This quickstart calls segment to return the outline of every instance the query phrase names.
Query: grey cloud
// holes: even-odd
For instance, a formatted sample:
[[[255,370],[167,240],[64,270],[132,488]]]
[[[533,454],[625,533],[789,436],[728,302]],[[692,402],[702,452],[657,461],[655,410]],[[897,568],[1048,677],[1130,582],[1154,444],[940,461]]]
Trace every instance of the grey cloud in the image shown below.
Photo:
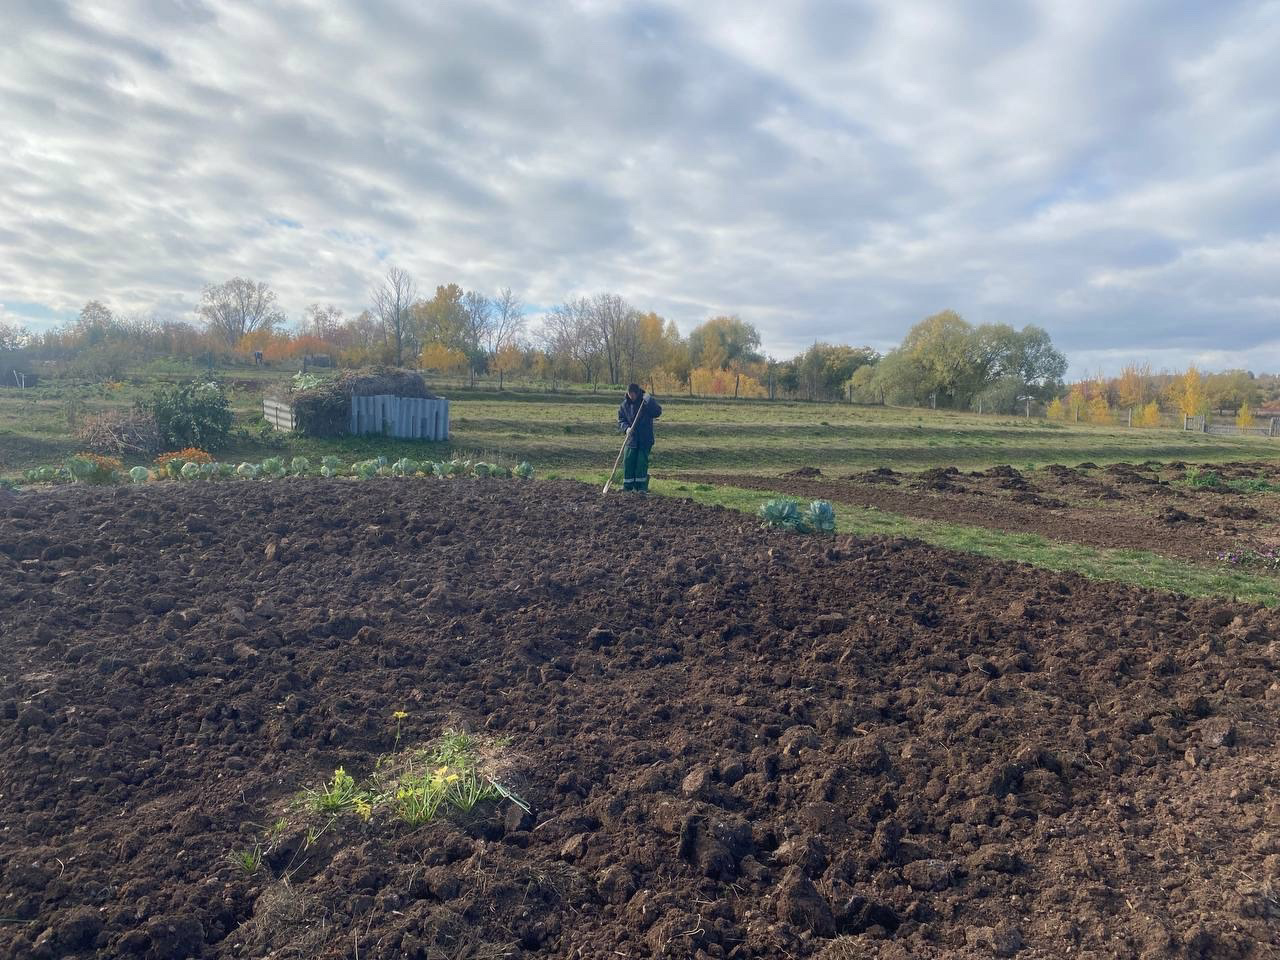
[[[96,296],[126,310],[190,311],[204,283],[242,272],[269,279],[292,314],[318,299],[358,312],[388,259],[414,270],[423,290],[450,281],[488,289],[513,284],[532,302],[551,303],[568,294],[611,288],[688,326],[714,312],[735,311],[760,325],[769,350],[782,355],[820,337],[889,346],[919,317],[952,306],[974,321],[1042,322],[1081,365],[1163,350],[1162,357],[1275,355],[1279,121],[1280,8],[1273,4],[1136,2],[1095,7],[1012,0],[979,3],[806,0],[791,4],[593,2],[589,3],[342,1],[278,7],[198,0],[133,0],[111,5],[14,0],[0,45],[0,104],[13,135],[0,159],[0,303],[35,302],[65,312]]]

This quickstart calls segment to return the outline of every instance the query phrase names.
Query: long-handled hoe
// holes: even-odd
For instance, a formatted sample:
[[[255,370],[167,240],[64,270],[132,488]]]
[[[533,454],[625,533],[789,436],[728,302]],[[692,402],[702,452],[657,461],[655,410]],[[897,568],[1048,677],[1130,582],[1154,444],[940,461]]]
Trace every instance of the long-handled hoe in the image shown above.
[[[644,398],[633,419],[631,426],[627,430],[623,442],[609,478],[603,487],[602,494],[607,494],[616,475],[619,465],[622,461],[627,445],[636,424],[639,420],[641,412],[650,399],[650,394],[646,392]]]

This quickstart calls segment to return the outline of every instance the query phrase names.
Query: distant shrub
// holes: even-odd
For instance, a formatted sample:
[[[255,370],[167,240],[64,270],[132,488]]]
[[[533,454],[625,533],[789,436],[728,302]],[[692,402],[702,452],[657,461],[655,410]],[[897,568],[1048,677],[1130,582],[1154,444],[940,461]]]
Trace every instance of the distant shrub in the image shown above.
[[[1143,406],[1136,411],[1133,421],[1134,426],[1144,428],[1155,428],[1161,426],[1161,413],[1158,402],[1153,400]]]
[[[164,443],[176,447],[213,450],[226,445],[232,422],[232,414],[227,397],[219,384],[212,381],[192,381],[175,387],[158,389],[144,407],[154,418]]]

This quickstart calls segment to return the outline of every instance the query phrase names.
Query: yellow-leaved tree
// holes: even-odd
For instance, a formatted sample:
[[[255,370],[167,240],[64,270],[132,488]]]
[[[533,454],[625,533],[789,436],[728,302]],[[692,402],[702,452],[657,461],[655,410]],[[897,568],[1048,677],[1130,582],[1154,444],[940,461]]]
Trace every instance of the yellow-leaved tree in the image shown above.
[[[526,360],[525,353],[518,344],[508,343],[501,347],[494,355],[490,363],[491,368],[499,373],[499,390],[503,389],[505,376],[519,372],[524,368]]]
[[[1237,413],[1236,420],[1236,425],[1243,430],[1255,426],[1255,418],[1252,410],[1246,401],[1240,407]]]
[[[1066,406],[1061,399],[1055,397],[1048,405],[1046,412],[1047,417],[1052,420],[1065,420],[1067,416],[1067,410]]]
[[[1179,411],[1185,416],[1202,416],[1208,413],[1208,400],[1206,384],[1204,378],[1195,366],[1191,365],[1178,381],[1177,400]]]
[[[1142,428],[1158,428],[1161,424],[1161,412],[1157,401],[1152,400],[1141,407],[1134,415],[1134,426]]]
[[[1090,423],[1104,425],[1112,423],[1112,417],[1111,408],[1106,393],[1102,390],[1095,390],[1087,405],[1087,418]]]
[[[1066,407],[1069,418],[1078,423],[1084,413],[1087,403],[1087,396],[1084,385],[1080,382],[1071,386],[1066,399]]]
[[[426,370],[443,373],[454,373],[461,372],[467,369],[467,358],[461,351],[447,346],[439,342],[432,342],[423,347],[418,359],[420,367]]]

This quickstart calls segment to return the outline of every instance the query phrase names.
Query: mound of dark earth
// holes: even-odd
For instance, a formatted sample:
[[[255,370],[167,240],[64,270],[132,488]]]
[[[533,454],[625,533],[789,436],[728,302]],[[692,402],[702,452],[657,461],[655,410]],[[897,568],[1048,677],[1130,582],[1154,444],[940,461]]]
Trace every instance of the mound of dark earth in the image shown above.
[[[1275,951],[1280,864],[1276,670],[1280,656],[1277,614],[1108,585],[899,542],[768,535],[746,516],[669,500],[638,501],[569,484],[433,480],[354,483],[304,480],[55,492],[0,502],[0,918],[0,955],[11,957],[736,957],[1266,957]],[[319,838],[271,828],[271,816],[339,765],[364,778],[395,745],[397,709],[405,742],[425,742],[450,723],[506,739],[531,816],[506,802],[416,829],[387,817],[340,816]],[[228,862],[229,851],[263,846],[264,865],[250,876]]]

